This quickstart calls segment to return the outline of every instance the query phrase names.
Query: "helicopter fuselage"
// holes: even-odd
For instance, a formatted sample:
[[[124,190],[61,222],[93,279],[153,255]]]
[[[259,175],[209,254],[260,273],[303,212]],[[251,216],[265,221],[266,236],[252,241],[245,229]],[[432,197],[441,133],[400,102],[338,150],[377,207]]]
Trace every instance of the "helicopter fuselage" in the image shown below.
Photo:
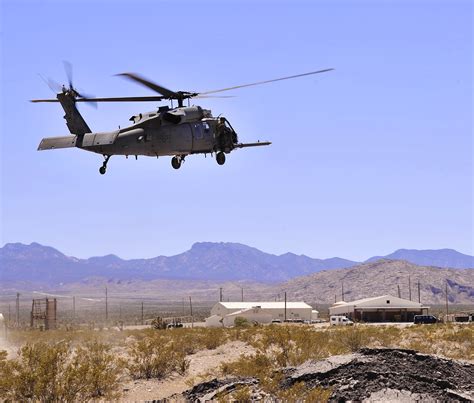
[[[39,146],[39,150],[69,147],[75,147],[108,156],[117,155],[149,156],[153,157],[178,155],[183,157],[190,154],[222,152],[229,153],[237,145],[237,135],[226,119],[222,117],[214,118],[209,110],[197,106],[170,109],[166,107],[150,112],[132,116],[133,125],[110,132],[86,133],[85,134],[43,139]]]
[[[139,155],[156,157],[161,156],[187,155],[198,153],[210,153],[220,151],[230,152],[233,147],[233,143],[228,143],[226,147],[221,138],[222,133],[218,129],[220,119],[213,118],[210,112],[199,107],[182,107],[184,108],[168,109],[164,108],[160,111],[141,114],[132,117],[133,125],[110,133],[86,134],[78,146],[87,150],[106,155]],[[109,136],[109,144],[103,144],[100,139]],[[226,126],[230,134],[234,133],[227,124]]]

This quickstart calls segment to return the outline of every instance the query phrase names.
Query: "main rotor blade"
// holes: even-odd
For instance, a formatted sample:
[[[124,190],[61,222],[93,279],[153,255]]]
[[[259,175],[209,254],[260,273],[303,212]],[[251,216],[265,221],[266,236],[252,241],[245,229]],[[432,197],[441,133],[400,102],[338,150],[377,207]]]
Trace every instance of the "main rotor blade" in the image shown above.
[[[131,80],[139,83],[145,86],[162,95],[167,98],[180,98],[179,94],[173,91],[152,82],[145,78],[134,73],[122,73],[116,75],[126,77]]]
[[[145,96],[143,97],[117,97],[95,98],[82,98],[76,99],[76,102],[143,102],[156,101],[160,101],[167,98],[160,96]]]
[[[232,98],[236,97],[235,95],[223,96],[206,95],[199,95],[191,97],[194,98]]]
[[[333,68],[328,68],[330,69],[325,69],[301,74],[284,77],[275,79],[262,81],[253,83],[235,86],[221,89],[203,92],[198,93],[201,95],[210,94],[211,94],[230,90],[247,87],[259,85],[273,82],[291,79],[310,75],[317,74],[334,70]]]
[[[36,103],[45,102],[60,102],[56,99],[32,99],[34,100],[30,100],[30,102]]]
[[[160,101],[167,98],[159,96],[146,96],[144,97],[118,97],[96,98],[80,98],[76,99],[76,102],[89,102],[93,103],[98,102],[139,102]],[[60,102],[56,99],[35,99],[30,101],[34,103],[47,102]]]

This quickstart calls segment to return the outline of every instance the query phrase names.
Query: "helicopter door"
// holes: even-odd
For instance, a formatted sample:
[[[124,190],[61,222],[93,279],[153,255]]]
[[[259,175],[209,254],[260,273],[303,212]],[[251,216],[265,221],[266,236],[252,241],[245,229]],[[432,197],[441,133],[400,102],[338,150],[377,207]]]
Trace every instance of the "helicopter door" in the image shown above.
[[[212,149],[212,138],[210,126],[207,122],[200,122],[196,123],[192,123],[191,125],[193,133],[193,151],[197,152],[202,151],[207,151]]]
[[[165,142],[163,145],[163,149],[165,149],[172,154],[178,155],[179,154],[189,154],[192,150],[193,138],[191,126],[188,124],[181,124],[177,125],[167,125],[162,128],[162,135]]]

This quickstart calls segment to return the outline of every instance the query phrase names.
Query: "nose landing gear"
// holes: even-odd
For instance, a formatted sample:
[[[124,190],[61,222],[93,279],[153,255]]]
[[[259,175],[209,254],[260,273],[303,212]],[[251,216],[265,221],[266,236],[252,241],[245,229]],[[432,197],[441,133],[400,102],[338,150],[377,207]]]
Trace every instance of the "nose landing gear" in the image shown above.
[[[184,161],[185,157],[184,155],[177,155],[179,156],[174,156],[171,161],[171,164],[174,169],[179,169]]]
[[[219,165],[224,165],[226,158],[225,153],[221,151],[216,154],[216,160]]]
[[[102,175],[104,175],[106,172],[107,165],[108,161],[109,160],[111,156],[109,155],[104,155],[104,161],[102,165],[99,169],[99,173]]]

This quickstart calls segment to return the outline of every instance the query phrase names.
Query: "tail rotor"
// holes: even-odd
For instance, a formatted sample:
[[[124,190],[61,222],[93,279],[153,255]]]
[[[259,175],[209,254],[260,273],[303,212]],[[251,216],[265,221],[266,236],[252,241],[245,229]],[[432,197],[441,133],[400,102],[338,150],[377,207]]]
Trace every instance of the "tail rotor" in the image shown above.
[[[62,85],[55,81],[49,78],[46,78],[40,74],[38,75],[52,91],[57,94],[63,94],[70,97],[75,101],[78,99],[86,100],[95,96],[84,93],[81,89],[81,93],[74,87],[73,80],[73,68],[71,63],[67,61],[63,61],[64,68],[67,79],[67,85]],[[88,104],[97,109],[97,103],[93,101],[88,102]]]

